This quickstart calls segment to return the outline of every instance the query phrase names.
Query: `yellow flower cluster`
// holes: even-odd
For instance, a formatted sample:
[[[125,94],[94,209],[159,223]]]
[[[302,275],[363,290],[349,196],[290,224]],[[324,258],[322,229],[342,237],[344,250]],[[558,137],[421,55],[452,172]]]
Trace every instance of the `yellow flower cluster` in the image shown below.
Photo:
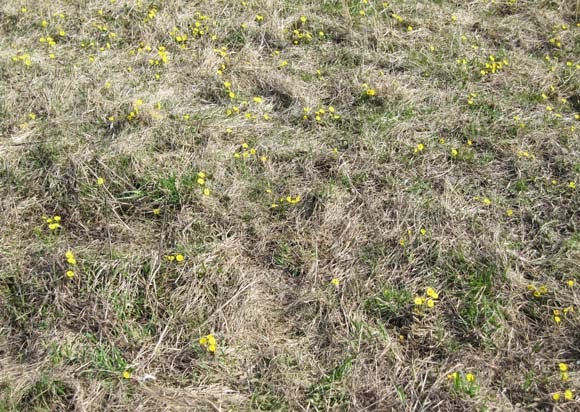
[[[65,273],[68,278],[73,278],[75,275],[73,268],[77,263],[76,259],[72,251],[68,250],[65,254],[66,259],[68,264],[69,264],[69,268]]]
[[[147,23],[151,21],[156,17],[158,10],[157,6],[154,5],[148,10],[147,15],[144,19],[144,22]]]
[[[183,262],[184,260],[184,255],[180,253],[176,253],[178,254],[165,255],[165,259],[168,261],[172,262],[175,261],[179,263]]]
[[[404,20],[403,17],[398,14],[394,13],[391,13],[390,17],[394,19],[400,24],[402,24]]]
[[[364,90],[364,94],[369,97],[372,97],[376,95],[376,91],[375,89],[370,87],[367,83],[364,83],[362,86]]]
[[[43,218],[47,224],[49,229],[54,232],[61,228],[60,221],[61,223],[61,217],[57,215],[56,215],[51,218],[49,217],[43,216]]]
[[[574,399],[574,395],[572,390],[570,389],[566,389],[563,394],[564,399],[570,401]],[[560,401],[562,397],[561,396],[560,392],[557,392],[552,395],[552,399],[557,402],[558,401]]]
[[[211,192],[209,188],[205,187],[206,181],[206,176],[205,172],[201,171],[197,173],[197,181],[198,185],[202,188],[202,192],[204,196],[209,196]]]
[[[467,98],[467,102],[470,106],[474,104],[475,102],[475,98],[478,96],[477,93],[470,93]]]
[[[223,46],[219,48],[214,49],[214,52],[219,55],[223,59],[223,63],[222,63],[217,71],[217,75],[221,76],[226,72],[228,68],[227,64],[229,63],[229,56],[228,52],[227,47]]]
[[[562,317],[562,314],[566,316],[570,313],[574,313],[574,308],[573,306],[569,306],[561,310],[557,309],[553,309],[552,313],[553,311],[554,320],[556,324],[560,324],[562,320],[561,315]]]
[[[494,55],[490,55],[487,62],[484,64],[484,68],[480,69],[480,73],[483,77],[490,73],[494,74],[502,70],[509,65],[509,61],[506,59],[499,61]]]
[[[305,16],[301,16],[299,21],[292,30],[285,29],[284,32],[289,34],[289,40],[295,45],[304,44],[308,44],[315,38],[315,34],[309,30],[308,25],[308,18]],[[325,34],[323,30],[318,30],[317,34],[319,39],[325,38]]]
[[[235,152],[234,154],[234,158],[238,159],[243,158],[241,159],[246,159],[250,157],[250,156],[254,156],[259,157],[259,158],[262,162],[266,162],[267,158],[265,155],[259,156],[256,149],[254,148],[250,148],[248,144],[249,143],[242,143],[241,147],[243,149],[240,154],[240,152]]]
[[[312,39],[313,37],[311,33],[305,30],[301,29],[296,29],[292,30],[290,39],[294,45],[309,43]]]
[[[517,156],[520,158],[524,158],[533,160],[536,156],[532,153],[528,152],[529,151],[520,150],[519,152],[518,150]]]
[[[465,374],[457,372],[452,373],[447,375],[448,380],[451,382],[455,391],[464,393],[470,396],[476,395],[479,389],[479,386],[476,382],[476,377],[473,373],[469,372]]]
[[[195,12],[195,21],[191,27],[190,27],[193,38],[199,38],[207,35],[211,36],[212,40],[216,40],[217,36],[215,34],[211,34],[210,29],[211,27],[216,25],[217,23],[209,18],[210,17],[199,12]]]
[[[47,36],[45,37],[40,37],[39,42],[43,44],[47,44],[50,47],[55,47],[56,45],[56,43],[52,36]]]
[[[423,143],[419,143],[414,149],[413,151],[414,153],[418,153],[422,152],[425,148],[425,145]]]
[[[457,380],[459,377],[460,379],[460,374],[458,372],[454,372],[446,376],[450,380]],[[475,375],[471,373],[467,373],[466,375],[465,373],[465,380],[468,382],[474,382],[475,380]]]
[[[25,66],[31,66],[31,58],[29,54],[27,53],[20,53],[12,57],[12,61],[15,62],[20,62]]]
[[[317,122],[323,122],[325,119],[338,120],[342,117],[336,112],[335,107],[331,106],[325,107],[324,106],[319,108],[314,112],[312,114],[312,109],[309,107],[303,107],[303,120],[308,120],[312,118]]]
[[[557,48],[561,48],[562,46],[561,42],[561,38],[558,34],[558,36],[553,37],[549,39],[549,43],[555,47]]]
[[[533,296],[538,298],[544,295],[548,292],[548,290],[547,286],[543,285],[539,286],[538,288],[534,285],[533,284],[529,284],[527,288],[529,291],[533,293]]]
[[[425,307],[429,308],[433,308],[437,302],[437,299],[439,299],[439,294],[431,286],[426,289],[425,295],[417,296],[414,299],[415,308],[417,311]]]
[[[209,352],[214,353],[215,353],[216,349],[217,349],[217,345],[215,337],[211,334],[207,334],[209,335],[204,336],[199,339],[199,344],[206,348]]]
[[[157,51],[157,56],[158,57],[149,59],[149,63],[152,65],[156,65],[165,64],[169,61],[169,56],[167,51],[165,47],[163,46],[158,46]]]
[[[29,127],[30,125],[29,121],[33,121],[36,120],[36,114],[32,113],[29,113],[26,120],[19,124],[19,126],[21,129],[25,129]]]
[[[225,112],[227,116],[235,116],[243,113],[245,118],[248,120],[256,120],[257,117],[255,112],[250,111],[250,107],[257,111],[261,111],[258,107],[263,103],[263,98],[258,96],[254,96],[251,101],[245,100],[241,101],[239,106],[235,105],[227,108]],[[224,84],[225,90],[229,97],[233,100],[237,98],[236,93],[231,90],[231,83],[227,81]],[[264,113],[261,117],[265,120],[270,120],[271,118],[268,113]]]
[[[564,399],[569,401],[574,399],[574,395],[572,389],[567,389],[561,394],[560,392],[556,392],[552,394],[552,399],[555,401],[559,401],[562,399],[562,395]],[[558,364],[558,368],[562,382],[566,382],[569,381],[568,369],[568,365],[562,362]]]
[[[274,209],[279,207],[286,203],[286,204],[293,205],[298,203],[302,200],[300,195],[298,195],[295,197],[288,196],[284,198],[284,197],[279,198],[279,199],[278,203],[272,203],[270,208]]]
[[[169,34],[182,49],[187,49],[188,34],[184,32],[181,32],[179,28],[174,26],[172,30],[171,30]]]
[[[135,119],[139,116],[139,112],[143,104],[143,100],[141,99],[137,99],[133,104],[133,110],[128,114],[126,118],[129,122],[134,120]]]

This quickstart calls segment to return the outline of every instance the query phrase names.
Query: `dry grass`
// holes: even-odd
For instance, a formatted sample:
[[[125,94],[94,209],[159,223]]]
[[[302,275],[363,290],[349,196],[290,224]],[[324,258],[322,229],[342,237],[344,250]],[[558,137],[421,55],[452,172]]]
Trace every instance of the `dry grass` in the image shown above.
[[[147,1],[18,1],[1,3],[0,14],[0,411],[202,411],[211,410],[252,411],[457,411],[578,410],[580,383],[580,283],[579,178],[580,4],[574,0],[482,1],[376,1],[235,1],[157,2],[155,16],[146,17],[155,4]],[[413,301],[430,287],[440,294],[434,307],[418,309]],[[499,72],[480,75],[491,54],[503,65]],[[218,340],[215,354],[199,344],[200,337],[211,334]],[[312,40],[292,44],[293,29],[312,32]],[[169,61],[151,65],[160,45],[166,48]],[[52,231],[42,217],[61,216],[60,228]],[[205,33],[197,39],[192,31],[197,20]],[[186,33],[189,37],[183,49],[174,37]],[[77,265],[67,264],[66,251],[73,251]],[[169,261],[166,255],[184,255],[183,262]],[[559,363],[568,365],[567,379],[562,378]],[[313,118],[319,108],[326,109],[320,122]],[[535,297],[530,285],[547,289]],[[279,198],[301,196],[293,205]],[[204,185],[197,182],[200,170],[206,173]],[[232,99],[223,82],[231,82]]]

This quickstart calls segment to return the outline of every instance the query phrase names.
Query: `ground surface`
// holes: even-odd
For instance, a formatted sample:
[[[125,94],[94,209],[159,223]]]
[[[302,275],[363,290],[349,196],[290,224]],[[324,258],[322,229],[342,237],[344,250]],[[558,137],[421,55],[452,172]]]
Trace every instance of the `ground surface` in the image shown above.
[[[329,411],[453,411],[580,410],[580,238],[579,227],[580,187],[580,9],[577,0],[483,1],[205,1],[3,1],[0,10],[0,411]]]

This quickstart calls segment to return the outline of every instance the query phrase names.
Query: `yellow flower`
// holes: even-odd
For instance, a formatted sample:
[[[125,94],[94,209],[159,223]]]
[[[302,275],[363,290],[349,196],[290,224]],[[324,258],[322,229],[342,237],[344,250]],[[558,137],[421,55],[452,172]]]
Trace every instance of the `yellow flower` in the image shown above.
[[[125,379],[130,379],[132,376],[131,372],[126,370],[122,373],[122,377]]]
[[[105,182],[104,178],[100,177],[98,177],[97,180],[97,185],[103,185]]]
[[[572,279],[569,279],[566,283],[568,287],[573,287],[575,283],[576,282]]]
[[[334,286],[338,287],[340,282],[338,278],[333,278],[331,281],[331,282]]]
[[[205,184],[205,180],[203,178],[200,177],[197,179],[197,183],[202,186]]]
[[[369,96],[374,96],[376,95],[376,91],[375,90],[371,88],[366,90],[366,94]]]
[[[429,308],[433,308],[434,307],[436,302],[432,299],[428,299],[426,302],[426,303]]]
[[[565,363],[559,363],[559,370],[563,372],[566,372],[568,369],[567,364]]]
[[[184,259],[184,255],[182,254],[179,254],[175,255],[175,260],[178,262],[182,262]]]
[[[452,157],[457,157],[458,153],[458,150],[454,148],[453,149],[452,147],[451,152]]]
[[[253,97],[253,101],[258,104],[261,104],[263,100],[261,97]]]
[[[421,228],[420,230],[420,234],[423,236],[426,235],[427,232],[425,228]]]
[[[467,373],[466,376],[466,380],[469,382],[474,382],[475,380],[475,376],[471,373]]]
[[[576,188],[576,183],[574,181],[570,181],[568,185],[569,188],[574,189]]]
[[[513,210],[511,209],[507,209],[506,211],[506,215],[508,216],[512,216],[513,214]]]
[[[160,215],[160,209],[158,208],[154,208],[153,210],[153,214],[158,215]]]
[[[569,376],[567,372],[563,372],[562,374],[561,372],[561,379],[564,383],[565,382],[569,380]]]
[[[66,271],[66,276],[69,278],[73,278],[75,275],[74,271],[70,270]]]
[[[552,399],[555,401],[559,401],[560,397],[560,393],[557,392],[552,395]]]
[[[568,389],[566,389],[564,393],[564,396],[566,400],[573,400],[574,397],[573,394],[572,390]]]
[[[490,205],[492,203],[490,199],[486,197],[483,199],[483,203],[487,205]]]
[[[543,285],[541,285],[538,290],[541,294],[544,294],[548,292],[548,290],[547,286]]]
[[[453,372],[452,374],[447,375],[447,378],[451,380],[452,378],[453,380],[457,379],[458,375],[458,373],[457,372]]]
[[[423,305],[424,301],[425,302],[424,298],[418,296],[414,298],[414,304],[418,306]]]
[[[206,187],[207,188],[204,188],[203,192],[204,196],[209,196],[210,194],[210,189]]]

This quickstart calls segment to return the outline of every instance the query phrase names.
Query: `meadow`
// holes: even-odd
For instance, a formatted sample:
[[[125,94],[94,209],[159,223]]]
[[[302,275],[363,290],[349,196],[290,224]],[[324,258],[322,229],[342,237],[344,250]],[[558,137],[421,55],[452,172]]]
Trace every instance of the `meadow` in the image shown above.
[[[0,412],[37,411],[580,411],[580,34],[580,0],[318,0],[173,0],[3,0],[0,11]]]

